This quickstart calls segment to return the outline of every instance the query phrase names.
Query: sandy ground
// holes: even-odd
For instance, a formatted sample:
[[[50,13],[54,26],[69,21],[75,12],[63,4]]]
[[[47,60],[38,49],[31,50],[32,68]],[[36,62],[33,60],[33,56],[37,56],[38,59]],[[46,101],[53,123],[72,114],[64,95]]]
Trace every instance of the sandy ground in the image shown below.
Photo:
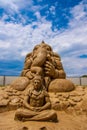
[[[85,115],[80,115],[72,114],[72,115],[65,113],[67,112],[62,111],[58,111],[58,117],[59,121],[58,123],[46,122],[42,122],[26,121],[28,122],[15,121],[14,118],[15,111],[8,111],[10,112],[6,112],[0,113],[0,130],[87,130],[87,116]],[[29,129],[23,129],[27,127]]]

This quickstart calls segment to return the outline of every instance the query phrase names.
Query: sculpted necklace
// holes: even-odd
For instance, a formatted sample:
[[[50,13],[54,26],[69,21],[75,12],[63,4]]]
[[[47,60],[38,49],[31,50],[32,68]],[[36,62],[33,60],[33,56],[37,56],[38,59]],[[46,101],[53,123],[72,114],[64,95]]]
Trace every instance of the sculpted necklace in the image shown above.
[[[39,96],[40,95],[42,91],[41,90],[39,91],[35,91],[34,89],[33,93],[35,96]]]

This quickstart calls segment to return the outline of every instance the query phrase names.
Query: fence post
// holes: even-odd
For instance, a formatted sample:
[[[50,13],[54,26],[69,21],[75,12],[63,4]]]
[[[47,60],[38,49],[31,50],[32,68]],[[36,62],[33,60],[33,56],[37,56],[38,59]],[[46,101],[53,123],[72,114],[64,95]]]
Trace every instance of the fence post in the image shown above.
[[[3,78],[3,86],[5,86],[5,80],[6,80],[4,75]]]
[[[82,85],[81,78],[82,77],[79,77],[80,81],[80,85]]]

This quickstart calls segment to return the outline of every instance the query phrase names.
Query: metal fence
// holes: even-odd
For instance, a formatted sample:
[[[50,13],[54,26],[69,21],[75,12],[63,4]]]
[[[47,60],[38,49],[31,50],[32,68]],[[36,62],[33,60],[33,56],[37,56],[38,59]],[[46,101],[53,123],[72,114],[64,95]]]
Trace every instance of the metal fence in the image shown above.
[[[79,85],[83,85],[84,86],[85,85],[86,87],[87,83],[87,77],[67,77],[67,79],[71,80],[74,84]],[[14,81],[17,77],[18,78],[17,76],[0,76],[0,85],[4,85],[3,86],[11,84],[13,80]]]

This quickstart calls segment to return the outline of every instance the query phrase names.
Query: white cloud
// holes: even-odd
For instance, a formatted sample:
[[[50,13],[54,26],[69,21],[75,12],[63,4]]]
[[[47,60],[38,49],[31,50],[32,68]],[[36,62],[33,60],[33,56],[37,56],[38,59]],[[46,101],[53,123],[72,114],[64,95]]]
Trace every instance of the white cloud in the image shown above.
[[[4,49],[3,48],[9,49],[8,48],[10,47],[10,43],[8,42],[0,41],[0,48]]]
[[[0,50],[1,54],[0,59],[4,59],[2,60],[9,59],[21,59],[28,53],[26,52],[31,52],[34,46],[37,44],[41,43],[42,40],[45,40],[44,41],[52,46],[54,51],[55,51],[61,55],[64,68],[68,75],[75,75],[87,74],[87,69],[85,72],[84,69],[87,64],[87,59],[80,59],[79,56],[85,54],[87,54],[87,21],[86,14],[84,10],[84,4],[80,3],[79,5],[71,9],[72,19],[69,20],[69,27],[63,31],[57,30],[54,33],[51,28],[52,26],[52,25],[51,21],[47,21],[45,17],[41,17],[41,16],[36,7],[32,8],[35,10],[36,9],[37,11],[35,12],[36,18],[37,16],[38,21],[32,23],[25,26],[24,26],[21,24],[9,23],[5,23],[3,18],[8,16],[4,16],[0,23],[0,34],[3,36],[5,36],[5,39],[2,38],[1,42],[0,40]],[[14,3],[14,0],[10,1]],[[4,52],[3,50],[4,48]]]
[[[39,5],[34,5],[34,2],[31,0],[26,1],[28,0],[3,0],[5,1],[1,0],[0,1],[0,6],[3,10],[4,8],[4,11],[1,17],[0,16],[1,21],[5,21],[6,19],[8,22],[9,19],[14,22],[16,23],[20,23],[19,22],[23,24],[26,24],[27,21],[32,22],[32,20],[31,16],[28,15],[28,17],[25,12],[23,15],[21,11],[25,10],[23,11],[28,12],[30,11],[30,14],[32,11],[32,14],[35,13],[36,17],[39,18],[39,11],[42,7]]]
[[[84,12],[84,7],[86,7],[82,4],[84,3],[80,3],[80,4],[76,6],[72,9],[71,10],[72,15],[73,13],[73,18],[76,20],[81,20],[85,15],[86,17],[86,12]]]
[[[87,9],[87,4],[85,4],[81,2],[80,4],[71,9],[71,11],[70,11],[72,15],[73,19],[71,19],[69,24],[72,28],[78,25],[79,28],[81,24],[82,25],[84,26],[85,23],[86,25],[87,23],[87,12],[84,10]],[[84,24],[82,23],[84,22]]]
[[[51,14],[55,15],[55,10],[56,12],[55,7],[56,6],[51,6],[49,9]]]
[[[41,17],[40,12],[36,11],[38,12],[35,12],[34,16],[35,14],[38,20],[39,19],[40,21]]]
[[[5,9],[10,9],[16,11],[20,10],[18,9],[24,8],[28,6],[31,6],[33,4],[32,0],[27,1],[23,0],[0,0],[0,7],[3,7]]]

